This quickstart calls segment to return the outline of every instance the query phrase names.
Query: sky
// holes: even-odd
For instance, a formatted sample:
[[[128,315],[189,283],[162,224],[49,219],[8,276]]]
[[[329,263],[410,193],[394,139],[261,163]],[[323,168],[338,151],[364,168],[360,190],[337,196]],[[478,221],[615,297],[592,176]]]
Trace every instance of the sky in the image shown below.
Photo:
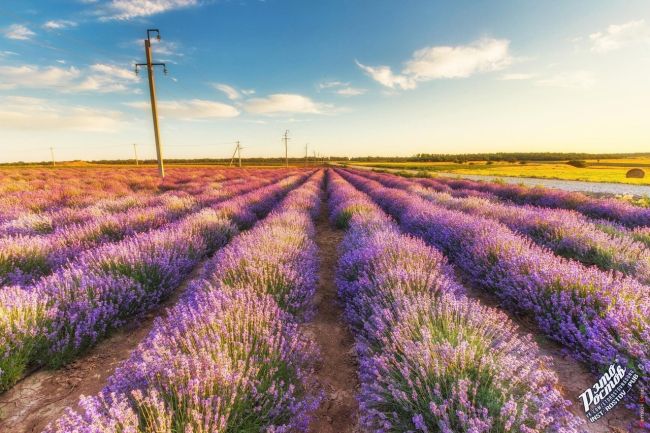
[[[420,153],[523,152],[554,151],[601,152],[650,152],[650,0],[327,0],[2,0],[0,7],[0,162],[49,160],[53,151],[57,160],[132,159],[135,143],[140,158],[155,157],[146,70],[136,76],[133,64],[143,62],[146,28],[160,28],[161,41],[153,40],[154,61],[167,63],[168,75],[158,68],[155,72],[164,156],[170,158],[231,157],[236,139],[241,141],[243,156],[284,156],[283,133],[289,129],[289,156],[299,157],[316,152],[324,156],[407,156]]]

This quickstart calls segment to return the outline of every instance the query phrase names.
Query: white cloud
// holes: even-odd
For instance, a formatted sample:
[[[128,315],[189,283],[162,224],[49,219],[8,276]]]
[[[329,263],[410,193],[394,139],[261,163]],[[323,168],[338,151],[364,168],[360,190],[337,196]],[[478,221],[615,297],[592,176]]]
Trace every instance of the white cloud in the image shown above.
[[[81,77],[81,71],[75,67],[65,68],[52,66],[43,68],[31,65],[24,65],[22,66],[0,66],[0,88],[11,89],[20,87],[39,88],[56,88],[65,89],[71,87],[75,79]]]
[[[128,90],[128,86],[140,80],[132,71],[117,66],[105,64],[95,64],[83,70],[73,67],[68,68],[55,66],[41,67],[33,65],[11,66],[0,67],[0,89],[26,88],[45,89],[51,89],[63,92],[81,92],[92,91],[103,93],[124,91]]]
[[[502,70],[511,64],[513,60],[509,52],[510,41],[503,39],[484,38],[467,45],[453,46],[435,46],[424,48],[415,52],[399,74],[394,73],[389,66],[379,66],[375,67],[363,65],[357,61],[357,65],[369,76],[384,86],[394,89],[412,89],[416,87],[417,83],[436,79],[453,78],[465,78],[478,73]]]
[[[241,95],[238,90],[233,87],[226,84],[218,83],[213,83],[212,85],[215,89],[220,91],[224,93],[230,100],[237,100],[241,98]]]
[[[241,89],[241,93],[244,95],[249,96],[254,94],[257,92],[253,89]]]
[[[301,113],[306,114],[322,114],[329,110],[333,107],[323,104],[317,103],[305,96],[297,94],[273,94],[263,98],[254,98],[247,101],[245,105],[246,110],[251,113],[256,114],[268,115]]]
[[[191,120],[213,118],[231,118],[240,115],[239,110],[233,106],[214,101],[196,99],[184,100],[158,101],[158,108],[161,116],[166,117],[184,120]],[[135,102],[125,104],[131,107],[145,110],[149,110],[150,106],[148,102]]]
[[[650,25],[649,27],[643,19],[641,20],[632,21],[619,25],[611,25],[603,32],[597,32],[589,35],[589,39],[592,43],[592,51],[601,53],[616,50],[637,43],[650,43]]]
[[[569,72],[559,73],[550,77],[536,81],[536,84],[542,86],[566,88],[570,88],[587,89],[592,87],[596,82],[594,75],[588,71],[573,71]]]
[[[0,127],[7,129],[24,130],[66,130],[112,132],[118,130],[123,120],[122,112],[79,106],[65,105],[48,101],[44,99],[18,96],[9,96],[0,99]]]
[[[173,10],[195,6],[199,4],[199,0],[112,0],[102,13],[105,19],[110,19],[127,20],[135,18],[149,16]]]
[[[27,40],[36,34],[25,26],[20,24],[13,24],[6,28],[3,32],[6,38],[17,40]]]
[[[77,26],[77,23],[72,21],[66,20],[51,20],[46,22],[45,22],[42,27],[48,30],[58,30]]]
[[[509,73],[511,74],[506,74],[502,75],[501,79],[506,81],[511,80],[529,80],[535,77],[535,74],[525,73]]]
[[[349,86],[350,84],[349,82],[333,81],[327,81],[319,84],[319,89],[328,89],[340,87]]]
[[[357,65],[370,77],[381,84],[392,89],[399,88],[406,90],[416,88],[417,84],[413,78],[404,75],[394,74],[389,66],[383,66],[373,67],[364,65],[357,61]]]
[[[366,89],[356,88],[352,86],[349,82],[333,81],[327,81],[319,84],[319,90],[328,90],[332,91],[337,94],[344,96],[356,96],[364,94],[366,91]]]
[[[344,96],[358,96],[363,94],[366,93],[366,89],[357,88],[353,87],[344,87],[337,90],[336,91],[337,94]]]
[[[408,61],[403,72],[418,81],[425,81],[442,78],[465,78],[477,73],[494,71],[503,69],[512,63],[512,59],[509,53],[509,41],[502,39],[490,39],[484,38],[469,45],[461,46],[437,46],[425,48],[415,52],[412,59]]]

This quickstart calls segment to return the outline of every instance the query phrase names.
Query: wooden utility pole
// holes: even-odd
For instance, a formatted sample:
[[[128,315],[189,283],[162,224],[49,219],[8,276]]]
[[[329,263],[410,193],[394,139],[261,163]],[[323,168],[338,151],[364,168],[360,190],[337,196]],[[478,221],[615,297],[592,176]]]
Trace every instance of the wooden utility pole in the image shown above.
[[[308,144],[310,143],[306,143],[305,146],[305,167],[309,166],[308,165]]]
[[[139,164],[138,156],[137,151],[137,144],[134,143],[133,145],[135,161],[136,166],[140,165]]]
[[[242,146],[241,148],[240,143],[241,142],[237,141],[237,148],[239,163],[239,168],[243,167],[242,166],[241,155]]]
[[[151,45],[151,33],[156,33],[156,38],[160,41],[160,33],[158,29],[147,29],[147,37],[144,41],[146,59],[146,63],[142,64],[140,63],[135,65],[135,70],[137,75],[139,67],[147,67],[151,106],[155,139],[159,173],[162,179],[165,175],[160,135],[159,130],[154,75],[154,66],[163,66],[164,73],[167,74],[166,63],[153,63],[153,59]]]
[[[53,147],[51,145],[50,150],[51,152],[52,166],[56,166],[55,160]]]
[[[283,138],[285,146],[285,166],[288,167],[288,140],[289,140],[288,136],[289,130],[286,130]]]

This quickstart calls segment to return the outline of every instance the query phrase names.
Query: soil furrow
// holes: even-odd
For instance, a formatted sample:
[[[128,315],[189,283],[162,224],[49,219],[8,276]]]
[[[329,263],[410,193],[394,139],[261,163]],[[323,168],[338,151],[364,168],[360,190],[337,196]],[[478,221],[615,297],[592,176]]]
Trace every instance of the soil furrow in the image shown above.
[[[329,224],[327,217],[327,203],[324,202],[316,226],[317,235],[316,240],[320,253],[319,285],[315,299],[317,311],[315,318],[308,327],[320,349],[322,362],[317,371],[317,379],[325,393],[324,398],[311,423],[309,431],[315,433],[350,433],[358,431],[358,404],[356,398],[359,386],[356,355],[353,338],[343,318],[343,309],[338,299],[335,281],[335,272],[338,256],[337,248],[343,236],[342,232],[335,229]]]

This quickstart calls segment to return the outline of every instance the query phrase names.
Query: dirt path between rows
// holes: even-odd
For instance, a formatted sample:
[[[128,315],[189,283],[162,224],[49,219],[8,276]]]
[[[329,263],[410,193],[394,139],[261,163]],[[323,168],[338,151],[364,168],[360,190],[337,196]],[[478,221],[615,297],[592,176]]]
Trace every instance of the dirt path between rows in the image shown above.
[[[323,202],[321,214],[316,223],[316,243],[319,248],[321,261],[319,275],[319,285],[317,289],[315,300],[317,312],[314,320],[308,327],[320,349],[322,362],[317,371],[317,379],[325,394],[324,400],[312,419],[309,432],[316,433],[349,433],[358,432],[358,404],[356,398],[359,387],[356,353],[354,347],[354,340],[343,318],[343,309],[338,300],[334,276],[338,257],[337,248],[343,236],[342,232],[334,229],[327,220],[327,203]]]
[[[456,270],[456,274],[466,288],[469,297],[477,300],[483,304],[504,311],[517,326],[522,336],[528,334],[532,335],[539,348],[541,356],[550,357],[552,364],[548,367],[557,374],[561,391],[564,398],[573,402],[570,411],[581,419],[586,420],[582,430],[592,433],[639,433],[648,431],[636,428],[635,423],[639,420],[639,415],[626,408],[623,402],[619,403],[616,408],[607,413],[595,423],[589,423],[585,416],[584,409],[578,396],[592,386],[599,379],[585,365],[568,355],[562,346],[546,337],[530,317],[517,315],[501,307],[497,297],[473,286],[463,279],[461,271]]]
[[[166,309],[175,304],[191,280],[198,277],[205,263],[205,260],[190,274],[173,294],[157,307],[140,318],[135,319],[102,341],[83,356],[63,368],[56,370],[41,369],[26,377],[5,393],[0,396],[0,432],[23,433],[40,433],[48,423],[60,417],[67,407],[79,409],[78,403],[80,395],[93,395],[98,393],[105,385],[108,378],[147,335],[153,326],[155,318],[163,315]]]

